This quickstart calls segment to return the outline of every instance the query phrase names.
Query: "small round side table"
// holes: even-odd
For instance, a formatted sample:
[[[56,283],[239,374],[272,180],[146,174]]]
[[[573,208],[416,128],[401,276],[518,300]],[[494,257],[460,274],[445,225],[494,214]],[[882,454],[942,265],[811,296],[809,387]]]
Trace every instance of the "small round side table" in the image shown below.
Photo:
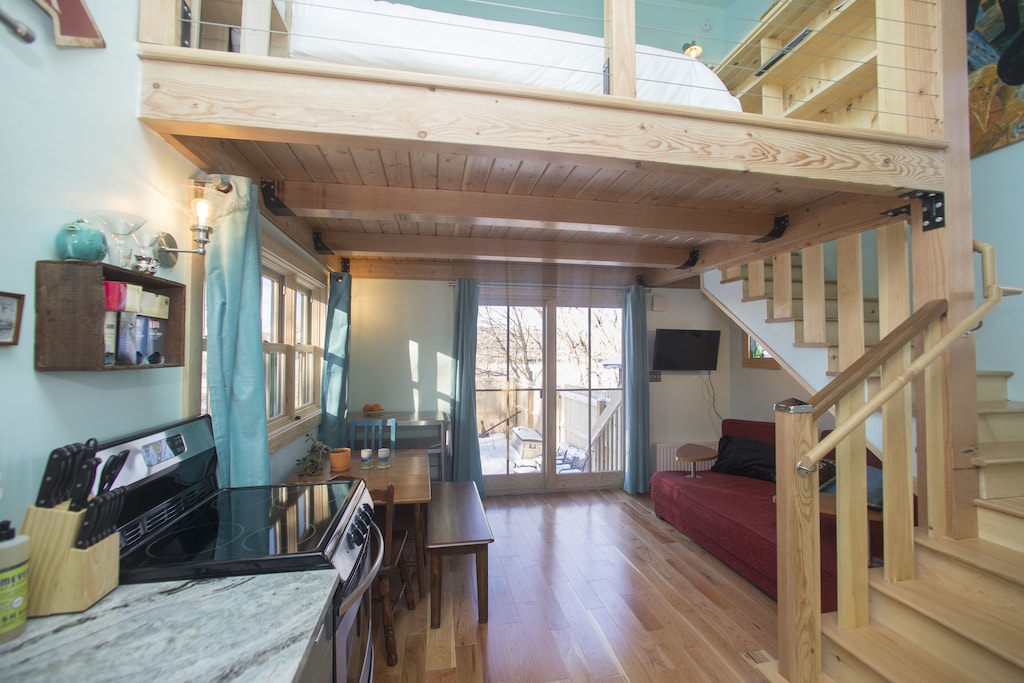
[[[696,463],[713,460],[718,456],[717,450],[703,445],[689,443],[681,446],[677,449],[676,458],[677,462],[686,462],[690,463],[690,471],[689,478],[700,478],[696,471]]]

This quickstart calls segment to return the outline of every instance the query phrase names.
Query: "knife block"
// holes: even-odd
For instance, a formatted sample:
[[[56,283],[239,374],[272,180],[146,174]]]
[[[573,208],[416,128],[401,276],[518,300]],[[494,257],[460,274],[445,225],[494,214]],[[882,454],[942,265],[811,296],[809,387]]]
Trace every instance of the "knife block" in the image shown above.
[[[86,610],[118,585],[119,567],[120,535],[117,531],[86,550],[74,547],[86,511],[70,512],[66,502],[54,508],[28,507],[21,532],[30,537],[28,617],[36,617],[54,614],[80,612]]]

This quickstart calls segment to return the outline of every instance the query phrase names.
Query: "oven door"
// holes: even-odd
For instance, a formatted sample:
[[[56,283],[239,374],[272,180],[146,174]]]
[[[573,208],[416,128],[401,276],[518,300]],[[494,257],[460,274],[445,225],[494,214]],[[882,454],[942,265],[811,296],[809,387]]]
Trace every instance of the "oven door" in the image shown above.
[[[371,523],[372,541],[368,545],[374,551],[364,553],[358,570],[352,574],[361,578],[356,587],[347,592],[336,608],[335,655],[334,680],[339,683],[371,683],[373,671],[373,652],[371,622],[372,585],[383,560],[383,540],[380,530]]]

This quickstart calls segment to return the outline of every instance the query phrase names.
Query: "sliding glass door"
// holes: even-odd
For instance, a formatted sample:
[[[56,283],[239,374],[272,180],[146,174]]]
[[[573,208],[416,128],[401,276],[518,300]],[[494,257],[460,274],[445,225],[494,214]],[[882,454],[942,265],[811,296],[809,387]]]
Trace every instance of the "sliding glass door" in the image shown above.
[[[602,292],[595,303],[593,294],[576,292],[565,305],[560,305],[559,294],[538,291],[489,293],[483,289],[478,315],[476,387],[478,430],[483,472],[490,490],[538,490],[557,487],[614,485],[621,482],[624,463],[622,417],[622,311],[619,292]]]
[[[543,308],[531,306],[481,306],[478,313],[476,390],[478,429],[483,475],[512,475],[541,472],[543,443],[543,331]]]

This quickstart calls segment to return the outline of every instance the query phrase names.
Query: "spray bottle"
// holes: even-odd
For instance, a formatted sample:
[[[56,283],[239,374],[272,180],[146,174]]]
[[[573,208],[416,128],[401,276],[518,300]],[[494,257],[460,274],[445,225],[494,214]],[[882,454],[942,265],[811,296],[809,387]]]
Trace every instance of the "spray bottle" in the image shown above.
[[[17,535],[15,529],[7,519],[0,522],[0,644],[17,638],[25,629],[28,611],[28,581],[29,537],[25,535]]]

